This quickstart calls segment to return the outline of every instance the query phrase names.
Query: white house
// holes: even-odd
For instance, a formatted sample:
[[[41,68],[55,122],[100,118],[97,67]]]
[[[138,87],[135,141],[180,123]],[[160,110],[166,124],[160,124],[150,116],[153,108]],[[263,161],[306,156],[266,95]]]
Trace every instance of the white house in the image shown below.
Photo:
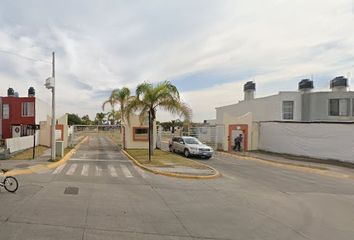
[[[292,91],[280,92],[277,94],[261,98],[254,98],[254,94],[256,89],[255,83],[251,82],[247,82],[244,86],[244,100],[232,105],[224,106],[216,108],[216,124],[219,126],[224,126],[224,132],[219,134],[223,140],[221,145],[224,151],[231,151],[234,137],[239,134],[243,134],[244,138],[244,150],[254,150],[258,148],[258,123],[266,121],[280,121],[303,122],[318,122],[322,121],[331,122],[343,122],[354,121],[354,91],[348,91],[348,80],[341,76],[333,79],[330,83],[331,91],[323,92],[312,92],[313,86],[313,82],[307,79],[305,79],[299,82],[299,91]]]

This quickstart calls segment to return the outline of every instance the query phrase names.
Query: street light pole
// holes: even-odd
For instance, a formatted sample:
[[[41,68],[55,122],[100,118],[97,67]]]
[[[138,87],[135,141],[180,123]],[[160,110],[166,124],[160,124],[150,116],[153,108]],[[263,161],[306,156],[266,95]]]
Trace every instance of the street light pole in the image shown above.
[[[52,88],[52,118],[51,141],[51,160],[53,160],[54,161],[56,157],[55,148],[55,136],[56,126],[55,107],[55,52],[53,52],[52,55],[52,77],[54,81],[54,85]]]
[[[47,89],[51,89],[52,91],[52,112],[51,131],[51,160],[53,160],[53,162],[56,158],[56,153],[55,148],[56,140],[55,136],[56,126],[55,107],[55,52],[53,52],[52,55],[52,76],[46,79],[45,85]]]

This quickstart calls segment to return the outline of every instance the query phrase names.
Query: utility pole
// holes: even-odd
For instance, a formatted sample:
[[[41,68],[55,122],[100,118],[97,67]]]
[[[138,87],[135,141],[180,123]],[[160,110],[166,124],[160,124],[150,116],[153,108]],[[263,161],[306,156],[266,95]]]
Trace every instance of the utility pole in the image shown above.
[[[56,158],[56,141],[55,140],[56,136],[56,126],[55,107],[55,52],[52,52],[52,77],[54,81],[54,85],[52,88],[52,121],[51,126],[52,124],[51,135],[51,159],[53,162]]]
[[[149,129],[148,134],[148,140],[149,146],[148,150],[149,148],[148,155],[149,153],[148,160],[149,158],[149,163],[151,163],[151,153],[152,155],[151,142],[152,141],[151,138],[152,133],[151,124],[151,112],[149,109],[148,115],[149,113],[148,118],[148,124],[149,126],[148,131]]]

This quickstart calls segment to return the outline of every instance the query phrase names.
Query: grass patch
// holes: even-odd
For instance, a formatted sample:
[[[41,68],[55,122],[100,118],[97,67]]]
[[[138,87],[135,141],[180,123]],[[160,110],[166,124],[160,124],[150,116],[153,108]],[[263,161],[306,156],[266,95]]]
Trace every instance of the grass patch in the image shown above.
[[[69,147],[68,145],[68,147],[64,149],[64,153],[63,157],[67,155],[65,154],[67,154],[73,149],[75,148],[73,147]],[[47,161],[52,162],[56,162],[62,159],[62,157],[56,157],[56,159],[54,161],[50,159]]]
[[[152,156],[152,160],[149,164],[148,157],[148,150],[146,149],[128,149],[130,150],[126,150],[129,154],[142,164],[146,165],[147,166],[169,167],[178,166],[185,166],[194,168],[203,169],[207,168],[207,167],[198,163],[176,154],[164,151],[157,149],[154,150],[154,155]]]
[[[9,158],[11,159],[9,160],[31,160],[33,156],[33,149],[31,148],[26,150],[25,150],[15,154]],[[48,148],[49,147],[41,146],[36,146],[35,149],[35,156],[39,156],[43,154]]]

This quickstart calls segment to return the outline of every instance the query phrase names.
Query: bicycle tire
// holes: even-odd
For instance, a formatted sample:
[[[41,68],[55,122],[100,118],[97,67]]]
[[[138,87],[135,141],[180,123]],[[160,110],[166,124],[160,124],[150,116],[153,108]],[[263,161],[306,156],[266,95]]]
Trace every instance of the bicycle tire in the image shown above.
[[[9,176],[4,179],[3,184],[4,188],[9,192],[13,193],[17,191],[18,187],[18,182],[16,178],[11,176]]]

